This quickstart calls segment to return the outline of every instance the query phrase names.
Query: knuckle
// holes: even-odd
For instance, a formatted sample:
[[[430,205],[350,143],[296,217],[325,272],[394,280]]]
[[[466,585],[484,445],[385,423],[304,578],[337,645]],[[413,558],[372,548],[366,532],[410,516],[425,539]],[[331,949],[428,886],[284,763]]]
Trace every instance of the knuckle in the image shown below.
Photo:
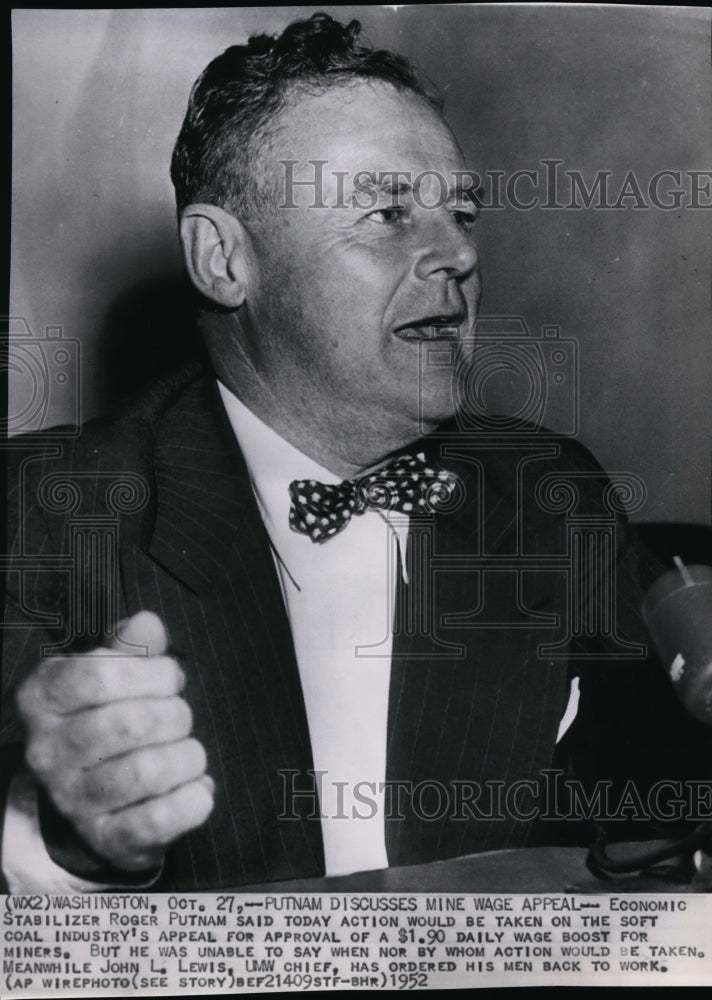
[[[78,717],[71,717],[67,719],[64,728],[66,743],[76,758],[80,760],[87,766],[99,764],[102,760],[110,755],[111,745],[111,730],[101,713],[93,711],[82,712]]]
[[[164,854],[164,850],[162,846],[158,848],[152,847],[149,849],[137,849],[130,853],[124,852],[122,860],[122,867],[128,870],[137,871],[141,871],[152,868],[161,863]]]
[[[79,659],[55,657],[43,662],[38,679],[40,681],[43,700],[52,711],[71,708],[81,700],[85,698],[91,683],[83,664]]]
[[[128,785],[140,790],[149,791],[154,782],[159,771],[155,752],[148,751],[146,752],[135,752],[128,755],[126,762],[126,780]]]
[[[67,719],[65,725],[66,738],[73,751],[84,760],[85,764],[94,764],[111,755],[116,745],[116,734],[124,729],[126,722],[121,717],[102,709],[90,709]]]
[[[76,691],[80,690],[82,699],[85,704],[100,704],[108,700],[108,689],[105,663],[97,658],[87,657],[85,661],[78,664],[71,678],[71,695],[74,696]]]
[[[153,698],[137,703],[137,709],[132,722],[132,735],[134,739],[149,742],[152,737],[160,734],[164,726],[164,708]]]
[[[64,771],[66,772],[41,775],[40,779],[47,793],[59,812],[73,819],[89,811],[82,797],[82,786],[81,775],[75,771]]]
[[[192,829],[204,823],[212,811],[214,801],[212,791],[201,781],[195,781],[186,790],[184,807],[181,813],[184,830]]]
[[[109,813],[98,813],[85,818],[77,824],[78,830],[84,839],[100,854],[113,861],[121,861],[121,851],[124,846],[124,839],[116,828],[114,817]]]
[[[176,727],[179,732],[186,735],[191,732],[193,724],[193,713],[189,704],[182,698],[176,698],[174,711],[176,718]]]
[[[110,736],[112,745],[116,744],[129,746],[138,744],[144,734],[151,731],[151,719],[146,717],[146,713],[137,705],[120,705],[113,708],[108,717],[108,723],[110,730]]]
[[[190,763],[193,769],[197,772],[202,773],[205,769],[207,765],[207,757],[206,752],[201,742],[194,738],[186,739],[186,747]]]
[[[89,721],[79,718],[69,718],[64,727],[64,737],[67,744],[72,751],[83,751],[86,747],[94,742],[96,737],[93,726]]]
[[[18,711],[21,717],[26,720],[38,712],[44,699],[42,688],[38,680],[37,671],[23,681],[17,690],[15,698]]]
[[[28,767],[36,774],[40,776],[45,776],[51,773],[52,769],[52,765],[56,758],[56,753],[53,745],[48,739],[37,738],[29,741],[26,748],[25,757]]]
[[[162,852],[149,849],[152,845],[144,844],[143,832],[131,817],[124,814],[102,813],[90,818],[87,822],[78,825],[79,831],[85,840],[100,854],[117,866],[130,870],[138,870],[151,867],[160,861]]]
[[[52,708],[62,703],[65,691],[67,674],[71,674],[72,659],[57,657],[52,657],[43,660],[30,680],[27,694],[39,704]]]
[[[154,658],[154,665],[156,670],[163,679],[166,686],[176,692],[182,690],[185,682],[185,673],[177,660],[173,657],[162,655]]]
[[[205,821],[212,811],[214,803],[214,793],[203,784],[199,784],[197,787],[192,818],[195,826]]]
[[[148,803],[142,813],[140,824],[141,830],[140,838],[142,846],[146,847],[164,843],[170,839],[171,812],[165,797],[158,797]]]
[[[106,797],[107,783],[107,779],[105,771],[101,766],[94,770],[83,772],[81,779],[79,788],[81,799],[89,805],[94,805],[101,804]]]
[[[53,801],[59,812],[67,816],[73,817],[82,813],[84,809],[84,802],[79,798],[73,785],[61,783],[55,783],[48,790]]]

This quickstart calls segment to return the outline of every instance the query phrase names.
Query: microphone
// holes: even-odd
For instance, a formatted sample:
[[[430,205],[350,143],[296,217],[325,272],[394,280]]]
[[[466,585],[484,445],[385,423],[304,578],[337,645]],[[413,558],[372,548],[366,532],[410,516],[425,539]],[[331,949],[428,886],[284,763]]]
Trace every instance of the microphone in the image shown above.
[[[712,567],[703,565],[685,566],[679,557],[675,555],[674,560],[677,568],[660,577],[647,592],[642,607],[642,615],[676,695],[688,713],[703,724],[712,725]]]
[[[700,722],[712,726],[712,567],[705,565],[686,566],[678,556],[673,556],[676,569],[665,574],[654,583],[645,595],[642,607],[642,616],[676,695],[688,714]],[[600,879],[644,869],[665,860],[690,858],[697,852],[709,851],[712,844],[712,821],[705,821],[697,824],[687,835],[632,858],[614,859],[606,855],[607,836],[600,828],[596,840],[589,850],[586,866]]]

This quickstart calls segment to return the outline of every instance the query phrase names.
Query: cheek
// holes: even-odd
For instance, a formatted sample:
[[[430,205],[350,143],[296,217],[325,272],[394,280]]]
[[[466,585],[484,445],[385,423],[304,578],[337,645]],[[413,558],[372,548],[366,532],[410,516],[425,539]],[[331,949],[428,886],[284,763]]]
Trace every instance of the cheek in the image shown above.
[[[299,320],[315,338],[335,346],[343,339],[345,350],[354,339],[374,341],[379,337],[383,328],[384,316],[393,293],[387,270],[377,267],[350,254],[347,258],[319,257],[282,271],[275,281],[280,311]]]
[[[294,242],[282,242],[278,249],[272,244],[269,265],[261,268],[258,305],[254,312],[256,329],[270,332],[274,365],[309,369],[311,380],[321,377],[340,392],[365,392],[375,383],[381,384],[385,376],[410,379],[413,361],[400,345],[390,344],[387,334],[397,303],[402,301],[407,274],[402,258],[383,240],[376,240],[373,245],[354,246],[349,235],[330,233],[305,239],[300,247]]]

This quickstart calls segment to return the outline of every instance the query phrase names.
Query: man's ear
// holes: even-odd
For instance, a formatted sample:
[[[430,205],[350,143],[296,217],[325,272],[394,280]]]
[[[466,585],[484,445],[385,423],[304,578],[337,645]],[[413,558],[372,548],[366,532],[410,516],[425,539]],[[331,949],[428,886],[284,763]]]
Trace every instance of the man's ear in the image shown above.
[[[238,308],[246,299],[248,275],[249,236],[240,221],[221,208],[211,204],[192,204],[183,210],[180,222],[180,234],[186,265],[193,284],[204,295],[213,301],[228,308]]]

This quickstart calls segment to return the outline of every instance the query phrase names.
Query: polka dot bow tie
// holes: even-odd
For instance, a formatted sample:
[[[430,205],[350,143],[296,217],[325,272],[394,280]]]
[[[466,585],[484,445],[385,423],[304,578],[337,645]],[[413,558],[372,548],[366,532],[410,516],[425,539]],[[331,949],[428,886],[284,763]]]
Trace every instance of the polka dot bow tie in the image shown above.
[[[424,453],[413,456],[402,456],[373,473],[335,485],[322,484],[314,480],[295,480],[288,486],[292,502],[290,512],[290,526],[293,530],[310,536],[314,542],[324,542],[338,533],[348,524],[352,516],[363,514],[367,509],[388,510],[408,514],[430,514],[446,507],[456,488],[457,478],[449,472],[436,470],[427,464]]]

